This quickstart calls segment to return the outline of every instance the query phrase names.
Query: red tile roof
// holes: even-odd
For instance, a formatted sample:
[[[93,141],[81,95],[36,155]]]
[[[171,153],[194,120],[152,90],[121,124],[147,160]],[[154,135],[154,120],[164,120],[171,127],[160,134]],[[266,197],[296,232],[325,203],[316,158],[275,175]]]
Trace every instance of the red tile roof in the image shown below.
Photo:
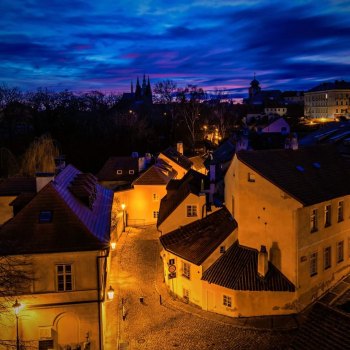
[[[189,224],[160,237],[161,243],[166,250],[184,259],[197,265],[199,265],[203,263],[237,227],[237,223],[226,208],[223,208],[202,219]]]
[[[269,261],[268,268],[268,272],[264,278],[260,277],[258,273],[258,250],[242,246],[240,246],[237,242],[232,246],[212,265],[203,273],[202,279],[210,283],[219,285],[230,289],[237,290],[262,291],[285,291],[294,292],[296,287]]]
[[[19,213],[0,228],[0,239],[2,243],[6,242],[6,249],[2,244],[2,253],[7,254],[62,252],[76,251],[99,250],[108,246],[110,230],[110,215],[113,198],[113,192],[96,184],[96,196],[94,204],[91,208],[74,195],[69,189],[70,185],[80,172],[72,166],[67,166],[56,178],[42,189]],[[39,218],[42,211],[51,212],[52,218],[51,222],[40,223]]]

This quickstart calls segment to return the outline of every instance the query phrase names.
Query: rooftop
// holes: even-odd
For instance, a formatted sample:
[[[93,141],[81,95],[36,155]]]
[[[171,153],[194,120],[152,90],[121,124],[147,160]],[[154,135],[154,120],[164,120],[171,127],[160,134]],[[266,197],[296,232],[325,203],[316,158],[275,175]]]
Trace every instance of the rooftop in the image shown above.
[[[201,265],[214,251],[237,227],[237,223],[226,208],[223,208],[202,219],[189,224],[160,237],[160,242],[166,250],[184,259],[197,265]]]
[[[350,193],[350,182],[348,181],[350,174],[349,164],[339,155],[336,149],[333,145],[319,145],[317,146],[304,148],[296,150],[287,149],[252,151],[241,151],[237,153],[237,158],[242,162],[285,192],[306,206],[322,202],[346,195]]]
[[[132,181],[138,173],[138,158],[131,157],[110,157],[105,163],[100,171],[98,172],[97,177],[100,181],[118,181],[123,180],[128,181]],[[129,174],[129,170],[133,170],[135,174]],[[121,174],[117,174],[117,170],[121,170],[122,172]]]
[[[321,91],[338,90],[350,90],[350,82],[347,82],[343,80],[341,81],[337,81],[337,80],[334,82],[326,82],[319,85],[309,90],[308,92],[317,92]]]
[[[81,173],[75,168],[69,165],[51,182],[44,187],[19,213],[0,228],[0,237],[4,254],[26,253],[27,254],[95,250],[102,249],[108,246],[110,230],[110,214],[113,197],[113,192],[104,188],[96,183],[95,190],[91,189],[94,194],[93,206],[91,205],[70,189],[74,181],[82,178]],[[83,176],[84,182],[88,176]]]
[[[14,177],[8,178],[2,181],[0,181],[0,196],[16,196],[20,194],[25,192],[28,193],[30,192],[35,193],[36,191],[36,181],[35,177],[24,177],[16,176]]]
[[[211,283],[235,290],[264,291],[282,291],[295,292],[295,287],[270,261],[268,264],[268,271],[265,277],[260,277],[258,273],[258,250],[242,246],[241,246],[236,242],[212,265],[204,272],[202,279],[210,283]]]
[[[138,177],[132,184],[135,185],[167,185],[170,180],[176,176],[176,171],[162,162],[157,160],[157,164],[153,165],[147,170]]]
[[[208,177],[200,173],[190,169],[186,174],[181,180],[172,180],[168,183],[167,188],[167,195],[161,199],[159,214],[157,225],[158,226],[173,212],[188,195],[188,194],[192,193],[198,196],[201,191],[201,187],[206,188],[208,187]]]
[[[186,170],[189,170],[192,166],[193,163],[185,156],[177,151],[175,148],[171,147],[170,147],[165,150],[161,152],[161,153],[174,162],[182,167]]]

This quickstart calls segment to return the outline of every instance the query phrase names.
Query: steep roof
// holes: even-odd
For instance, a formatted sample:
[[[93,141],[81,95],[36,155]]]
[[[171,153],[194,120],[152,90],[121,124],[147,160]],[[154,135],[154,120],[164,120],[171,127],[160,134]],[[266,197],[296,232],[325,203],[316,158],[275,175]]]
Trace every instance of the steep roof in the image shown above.
[[[168,183],[167,188],[168,192],[166,196],[162,198],[160,205],[158,221],[156,222],[158,227],[181,203],[190,193],[192,193],[198,196],[201,191],[202,182],[206,189],[208,185],[208,177],[200,173],[190,169],[186,174],[181,180],[172,180]]]
[[[343,80],[342,81],[328,82],[323,83],[309,90],[308,92],[328,91],[331,90],[349,90],[350,88],[350,82],[347,82]]]
[[[174,148],[172,147],[170,147],[165,150],[161,152],[161,153],[174,162],[179,165],[186,170],[188,170],[192,167],[193,163],[187,157],[180,153]]]
[[[253,151],[241,151],[237,153],[237,158],[242,162],[304,205],[311,205],[346,195],[350,193],[350,182],[348,181],[350,173],[349,165],[337,152],[335,147],[331,145],[321,145],[295,150],[288,149]]]
[[[327,306],[319,302],[314,304],[305,321],[299,329],[290,346],[290,349],[307,350],[317,350],[321,349],[328,350],[341,350],[349,348],[350,340],[350,315],[343,312]]]
[[[229,139],[226,141],[217,148],[212,154],[212,155],[207,158],[204,163],[207,168],[209,168],[211,164],[221,164],[226,162],[231,161],[235,153],[236,146],[235,145],[231,139]]]
[[[176,175],[176,171],[172,170],[171,168],[167,168],[163,166],[162,167],[158,161],[157,160],[157,164],[153,165],[147,170],[138,177],[133,183],[133,185],[167,185],[170,180]]]
[[[21,193],[36,192],[36,179],[33,177],[20,177],[15,176],[15,177],[8,178],[0,182],[0,196],[13,196],[21,194]]]
[[[132,181],[138,173],[138,158],[131,157],[110,157],[105,163],[100,171],[98,172],[97,177],[100,181],[117,181],[119,180]],[[134,174],[129,174],[128,170],[134,170]],[[122,174],[117,174],[117,170],[122,170]]]
[[[96,183],[92,186],[94,179],[93,175],[85,176],[72,166],[67,166],[56,178],[42,189],[14,218],[10,220],[0,228],[0,239],[2,243],[2,254],[24,254],[59,252],[97,250],[104,248],[108,245],[110,230],[110,215],[113,198],[113,192],[104,188]],[[85,193],[89,193],[89,201],[86,201]]]
[[[237,223],[226,208],[223,208],[202,219],[189,224],[160,237],[161,243],[166,250],[184,259],[197,265],[202,264],[214,251],[237,227]]]
[[[286,291],[295,292],[295,287],[270,261],[268,264],[268,272],[264,278],[260,277],[258,273],[258,250],[242,246],[241,246],[236,242],[212,265],[204,272],[202,279],[211,283],[235,290],[264,291]]]

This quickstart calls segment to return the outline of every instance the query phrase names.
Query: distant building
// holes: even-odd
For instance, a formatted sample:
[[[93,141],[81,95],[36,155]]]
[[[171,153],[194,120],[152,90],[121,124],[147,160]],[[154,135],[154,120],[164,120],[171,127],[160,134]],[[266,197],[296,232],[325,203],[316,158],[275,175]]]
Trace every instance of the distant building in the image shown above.
[[[285,91],[282,93],[282,97],[285,103],[289,105],[292,104],[303,105],[304,103],[304,92],[302,91]]]
[[[139,77],[137,77],[135,91],[134,90],[133,82],[131,82],[130,92],[128,93],[124,93],[122,96],[122,102],[126,103],[127,101],[131,104],[152,104],[153,101],[152,92],[150,81],[149,77],[148,77],[146,82],[146,77],[144,74],[142,84],[142,86],[139,81]]]
[[[350,118],[350,82],[340,81],[336,81],[332,83],[323,83],[311,89],[307,92],[305,92],[305,100],[304,113],[306,117],[315,118],[321,118],[332,119],[343,116],[349,118]]]

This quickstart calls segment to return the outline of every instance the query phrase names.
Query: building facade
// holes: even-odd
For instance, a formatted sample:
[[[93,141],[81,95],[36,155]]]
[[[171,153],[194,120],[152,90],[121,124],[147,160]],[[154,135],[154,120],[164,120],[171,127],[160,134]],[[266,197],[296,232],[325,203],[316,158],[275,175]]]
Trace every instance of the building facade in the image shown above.
[[[350,116],[350,83],[343,81],[336,81],[333,83],[324,83],[319,85],[305,93],[304,100],[304,113],[306,117],[318,119],[322,118],[331,119],[343,116],[349,118]]]

